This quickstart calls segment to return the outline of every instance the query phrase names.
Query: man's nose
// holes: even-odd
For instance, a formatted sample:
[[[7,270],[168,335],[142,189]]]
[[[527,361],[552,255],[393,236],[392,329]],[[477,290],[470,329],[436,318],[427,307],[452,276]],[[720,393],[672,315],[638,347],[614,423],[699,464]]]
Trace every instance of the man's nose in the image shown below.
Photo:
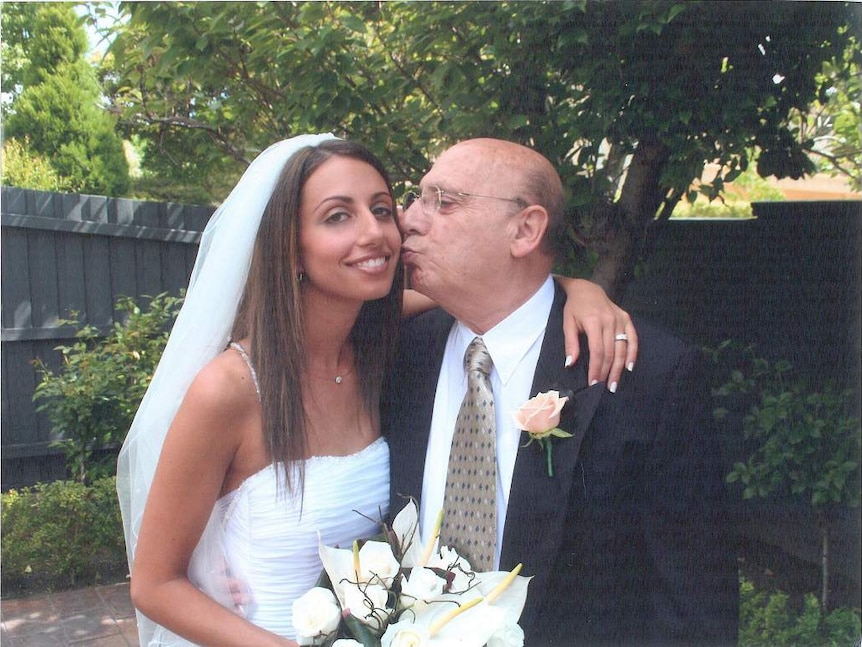
[[[402,232],[405,233],[418,233],[423,221],[427,218],[422,209],[420,200],[415,200],[406,209],[402,207],[398,207],[398,214]]]

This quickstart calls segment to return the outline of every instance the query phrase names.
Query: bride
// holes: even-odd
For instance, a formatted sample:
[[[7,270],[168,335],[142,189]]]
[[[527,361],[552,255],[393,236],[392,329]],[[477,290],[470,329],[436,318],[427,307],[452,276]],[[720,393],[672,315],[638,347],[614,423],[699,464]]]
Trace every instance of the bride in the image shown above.
[[[131,589],[142,645],[295,645],[291,616],[292,601],[313,586],[321,570],[317,544],[348,546],[354,539],[375,535],[389,510],[389,450],[379,426],[378,406],[381,384],[396,344],[403,290],[397,210],[383,165],[363,146],[324,135],[305,135],[273,144],[254,161],[207,225],[184,303],[160,363],[122,449],[118,466],[118,487],[131,569]],[[575,328],[587,330],[600,351],[605,327],[615,331],[617,316],[628,326],[628,315],[609,303],[601,290],[582,281],[567,282]],[[431,306],[407,290],[405,313]],[[599,312],[607,325],[595,323]]]

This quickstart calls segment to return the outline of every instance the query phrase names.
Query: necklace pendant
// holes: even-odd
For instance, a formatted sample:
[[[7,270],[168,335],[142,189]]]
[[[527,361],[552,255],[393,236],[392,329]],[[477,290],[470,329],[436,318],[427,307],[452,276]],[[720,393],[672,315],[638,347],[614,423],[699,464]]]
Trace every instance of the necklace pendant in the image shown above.
[[[334,380],[336,384],[340,384],[343,382],[343,378],[341,375],[337,375]]]

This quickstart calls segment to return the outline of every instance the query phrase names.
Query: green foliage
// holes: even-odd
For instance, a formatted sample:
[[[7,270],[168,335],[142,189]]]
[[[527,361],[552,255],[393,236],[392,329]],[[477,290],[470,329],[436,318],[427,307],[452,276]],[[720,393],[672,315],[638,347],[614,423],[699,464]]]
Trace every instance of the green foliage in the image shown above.
[[[106,573],[122,573],[126,565],[126,557],[121,519],[114,478],[108,477],[96,481],[90,486],[70,481],[60,481],[2,493],[2,539],[3,561],[2,577],[4,597],[11,590],[34,588],[62,588],[90,583]]]
[[[19,53],[20,70],[13,77],[19,84],[12,102],[4,111],[4,124],[7,136],[20,138],[28,137],[31,151],[47,159],[60,177],[68,181],[68,190],[109,195],[122,195],[128,186],[128,166],[120,137],[115,133],[115,120],[102,105],[101,89],[94,70],[85,59],[87,35],[75,14],[73,5],[61,3],[37,3],[35,9],[14,3],[4,3],[3,15],[22,11],[33,23],[21,25],[12,34],[14,41],[10,48]],[[10,17],[10,21],[17,25],[18,21]]]
[[[36,15],[40,8],[40,3],[30,2],[4,2],[0,8],[0,31],[2,35],[0,42],[0,59],[3,63],[0,67],[0,86],[4,92],[14,97],[23,86],[25,69],[29,68],[29,55],[25,46],[25,42],[31,32],[36,20]]]
[[[753,348],[749,347],[742,350],[741,361],[730,373],[730,379],[715,391],[715,395],[752,394],[753,401],[744,418],[744,437],[754,447],[747,460],[735,463],[727,478],[728,482],[742,484],[744,498],[779,496],[799,498],[825,514],[833,506],[859,507],[860,501],[860,453],[862,449],[862,435],[859,421],[853,414],[853,403],[850,391],[840,392],[827,383],[817,392],[810,389],[801,378],[793,376],[791,365],[785,361],[772,362],[754,356]],[[717,352],[727,351],[732,345],[727,341]],[[716,417],[722,417],[727,411],[717,408]]]
[[[805,594],[802,611],[794,611],[786,593],[757,591],[753,583],[743,578],[740,590],[740,624],[739,647],[858,647],[862,627],[859,610],[843,608],[835,609],[822,617],[818,601],[813,594]]]
[[[151,299],[146,309],[141,308],[130,298],[121,296],[116,305],[118,320],[105,336],[90,324],[81,326],[72,345],[56,347],[62,356],[62,366],[55,371],[39,359],[33,361],[41,377],[34,393],[34,400],[41,402],[36,409],[46,412],[53,427],[56,443],[64,452],[68,468],[76,480],[84,482],[111,473],[114,468],[114,456],[98,457],[103,450],[116,447],[123,441],[162,353],[168,334],[168,329],[180,307],[181,299],[163,293]],[[79,322],[73,320],[60,323],[80,327]]]
[[[530,144],[555,163],[572,194],[570,221],[580,240],[610,264],[638,254],[637,242],[657,218],[666,218],[710,162],[720,169],[715,181],[700,188],[706,198],[714,198],[755,160],[760,174],[797,178],[815,168],[806,154],[812,144],[788,121],[792,110],[804,113],[819,91],[816,77],[828,60],[840,66],[849,41],[850,3],[603,2],[588,0],[554,2],[479,2],[121,3],[128,18],[111,47],[118,74],[109,94],[126,124],[150,141],[142,165],[157,177],[209,178],[217,201],[227,193],[230,182],[212,183],[232,166],[241,167],[271,141],[302,132],[327,131],[366,143],[384,160],[396,184],[421,177],[434,154],[454,141],[477,136],[495,136]]]
[[[820,89],[816,100],[812,102],[807,111],[794,111],[790,118],[796,125],[802,137],[813,142],[812,150],[818,169],[831,175],[846,177],[855,191],[862,191],[862,94],[862,52],[857,29],[841,59],[826,62],[817,78]]]
[[[771,185],[757,174],[753,167],[749,167],[746,171],[737,176],[733,182],[725,185],[725,194],[713,200],[709,200],[706,196],[698,194],[694,202],[686,200],[680,201],[674,209],[672,217],[677,218],[753,218],[752,203],[763,201],[784,201],[785,197],[781,190]]]
[[[2,184],[6,186],[49,191],[62,191],[69,190],[71,186],[66,178],[60,178],[48,160],[42,156],[29,151],[29,139],[25,137],[23,142],[16,139],[8,139],[2,143]]]

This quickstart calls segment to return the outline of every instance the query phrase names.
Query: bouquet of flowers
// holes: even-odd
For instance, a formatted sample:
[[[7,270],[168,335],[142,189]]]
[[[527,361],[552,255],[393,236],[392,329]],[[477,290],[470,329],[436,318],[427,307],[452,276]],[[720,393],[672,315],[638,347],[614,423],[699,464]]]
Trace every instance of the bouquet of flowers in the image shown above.
[[[517,623],[524,605],[530,578],[519,576],[520,564],[511,572],[474,572],[467,561],[450,548],[437,545],[442,517],[440,513],[432,538],[422,543],[418,530],[418,510],[411,500],[394,520],[391,528],[384,528],[384,541],[354,542],[352,549],[339,549],[320,545],[319,551],[325,572],[317,586],[295,601],[293,607],[293,622],[299,644],[339,647],[517,647],[523,645],[524,635]]]

